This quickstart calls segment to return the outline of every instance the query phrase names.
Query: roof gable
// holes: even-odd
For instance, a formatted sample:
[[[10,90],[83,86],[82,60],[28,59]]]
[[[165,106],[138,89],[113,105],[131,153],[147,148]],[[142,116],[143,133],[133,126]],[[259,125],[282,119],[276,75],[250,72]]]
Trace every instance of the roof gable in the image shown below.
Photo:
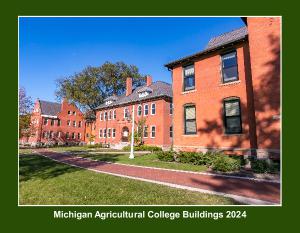
[[[53,102],[47,101],[39,100],[41,111],[41,113],[42,115],[57,116],[57,115],[61,110],[61,104]]]

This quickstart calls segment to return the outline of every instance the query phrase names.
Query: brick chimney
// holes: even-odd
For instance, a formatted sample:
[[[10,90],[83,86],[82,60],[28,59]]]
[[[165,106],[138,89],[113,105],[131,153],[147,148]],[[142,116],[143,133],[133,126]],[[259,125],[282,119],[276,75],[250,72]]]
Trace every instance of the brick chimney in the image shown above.
[[[130,95],[132,92],[132,78],[131,77],[127,77],[126,82],[126,96]]]
[[[146,85],[149,86],[152,84],[152,77],[149,75],[147,75],[146,78]]]

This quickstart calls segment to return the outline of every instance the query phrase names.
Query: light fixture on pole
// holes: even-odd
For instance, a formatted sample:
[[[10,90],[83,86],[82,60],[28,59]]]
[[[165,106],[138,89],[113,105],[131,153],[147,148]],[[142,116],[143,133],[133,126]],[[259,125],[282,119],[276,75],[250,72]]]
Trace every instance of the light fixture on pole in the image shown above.
[[[132,109],[132,115],[131,119],[132,123],[131,138],[131,147],[130,154],[129,158],[132,159],[134,159],[134,128],[135,118],[134,120],[135,116],[134,114],[135,110],[135,106],[133,104]]]

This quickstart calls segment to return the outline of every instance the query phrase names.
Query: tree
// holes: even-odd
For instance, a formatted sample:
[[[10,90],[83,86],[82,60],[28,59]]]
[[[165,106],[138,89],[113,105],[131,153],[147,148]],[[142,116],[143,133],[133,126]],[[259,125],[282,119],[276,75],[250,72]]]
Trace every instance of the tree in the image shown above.
[[[146,118],[142,118],[136,122],[135,123],[137,126],[137,130],[135,130],[134,135],[134,140],[136,144],[140,145],[144,143],[143,140],[144,128],[146,125]]]
[[[30,123],[31,117],[31,113],[33,105],[33,103],[31,97],[26,95],[26,92],[24,87],[20,87],[22,88],[19,88],[19,137],[29,137],[31,134],[31,121]]]
[[[133,65],[128,65],[123,62],[118,62],[114,63],[106,62],[99,67],[93,67],[89,66],[84,69],[80,72],[68,77],[57,80],[57,86],[56,95],[58,99],[67,98],[71,102],[75,104],[80,108],[85,111],[92,110],[96,107],[101,104],[106,97],[113,95],[120,95],[124,93],[126,88],[126,77],[133,77],[133,86],[135,87],[141,85],[145,82],[145,78],[139,72],[138,68]]]

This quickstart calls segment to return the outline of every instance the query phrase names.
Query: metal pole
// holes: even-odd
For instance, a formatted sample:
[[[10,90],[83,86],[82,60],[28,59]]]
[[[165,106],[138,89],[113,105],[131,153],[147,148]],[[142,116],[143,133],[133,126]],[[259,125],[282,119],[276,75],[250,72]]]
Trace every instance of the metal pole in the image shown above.
[[[131,136],[131,147],[130,154],[129,158],[132,159],[134,159],[134,152],[133,154],[134,150],[134,126],[135,120],[134,118],[135,114],[134,116],[135,111],[135,107],[133,104],[132,109],[132,129],[131,133],[132,131]]]

